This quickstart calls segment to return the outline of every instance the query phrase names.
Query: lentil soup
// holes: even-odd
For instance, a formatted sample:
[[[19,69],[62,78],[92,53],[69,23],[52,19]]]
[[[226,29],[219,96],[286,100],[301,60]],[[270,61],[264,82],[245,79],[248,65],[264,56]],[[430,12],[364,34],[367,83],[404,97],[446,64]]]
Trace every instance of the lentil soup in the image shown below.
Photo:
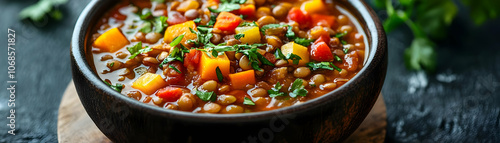
[[[200,0],[174,1],[124,0],[119,3],[103,16],[97,25],[92,36],[91,55],[95,69],[101,79],[112,88],[124,95],[142,102],[170,110],[178,110],[197,113],[240,113],[264,111],[296,105],[323,95],[345,84],[362,69],[367,53],[365,35],[356,20],[343,7],[334,0],[302,0],[290,1],[268,0]]]

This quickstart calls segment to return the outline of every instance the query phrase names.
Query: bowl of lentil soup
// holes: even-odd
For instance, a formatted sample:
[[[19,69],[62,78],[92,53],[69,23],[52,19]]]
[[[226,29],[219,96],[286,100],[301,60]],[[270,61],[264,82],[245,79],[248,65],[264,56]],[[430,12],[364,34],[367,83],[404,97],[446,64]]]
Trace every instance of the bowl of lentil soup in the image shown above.
[[[385,35],[378,19],[363,1],[342,1],[303,0],[293,1],[246,0],[241,1],[207,0],[169,1],[125,0],[121,1],[91,1],[79,18],[73,36],[71,55],[74,81],[80,98],[88,114],[105,135],[115,142],[160,141],[166,142],[207,141],[232,142],[250,141],[254,139],[262,141],[338,141],[344,139],[356,129],[372,107],[382,87],[387,67],[387,53]]]

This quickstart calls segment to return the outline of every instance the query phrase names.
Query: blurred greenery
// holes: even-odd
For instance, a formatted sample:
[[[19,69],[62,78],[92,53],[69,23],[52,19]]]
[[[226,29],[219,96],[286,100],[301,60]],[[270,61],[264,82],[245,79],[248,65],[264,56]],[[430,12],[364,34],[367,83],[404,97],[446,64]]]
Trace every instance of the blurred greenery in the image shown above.
[[[55,8],[56,6],[61,5],[67,3],[68,0],[39,0],[37,3],[25,8],[19,13],[19,18],[24,19],[28,18],[35,22],[42,21],[45,17],[47,15],[57,20],[59,20],[63,18],[62,12]]]
[[[404,24],[408,26],[412,31],[414,35],[414,39],[410,47],[405,50],[405,62],[407,67],[412,70],[424,70],[432,72],[436,69],[436,58],[437,54],[435,48],[435,44],[432,40],[444,39],[447,35],[447,29],[452,24],[453,20],[457,15],[458,9],[457,4],[452,0],[373,0],[373,3],[377,8],[386,10],[388,16],[383,24],[386,32],[390,32]],[[471,17],[476,25],[480,25],[487,21],[498,17],[498,13],[500,10],[500,0],[462,0],[460,1],[469,11]]]

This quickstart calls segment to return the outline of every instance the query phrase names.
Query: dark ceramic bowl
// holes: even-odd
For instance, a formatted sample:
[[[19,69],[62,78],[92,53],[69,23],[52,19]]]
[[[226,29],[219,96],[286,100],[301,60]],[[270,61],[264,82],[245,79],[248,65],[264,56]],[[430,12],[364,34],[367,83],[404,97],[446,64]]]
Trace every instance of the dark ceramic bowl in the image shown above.
[[[373,11],[367,4],[359,0],[344,0],[340,1],[358,20],[361,24],[369,44],[369,53],[365,66],[353,79],[337,89],[327,94],[299,105],[268,111],[251,113],[223,115],[219,114],[201,114],[171,110],[166,110],[158,107],[145,104],[120,94],[107,86],[98,76],[89,63],[87,59],[91,59],[89,47],[92,29],[103,14],[117,2],[113,0],[94,0],[89,3],[80,16],[74,29],[71,46],[71,59],[73,78],[80,99],[88,114],[100,130],[111,140],[117,142],[255,142],[334,142],[343,140],[351,134],[359,126],[373,106],[382,88],[387,68],[387,50],[386,37],[379,20]]]

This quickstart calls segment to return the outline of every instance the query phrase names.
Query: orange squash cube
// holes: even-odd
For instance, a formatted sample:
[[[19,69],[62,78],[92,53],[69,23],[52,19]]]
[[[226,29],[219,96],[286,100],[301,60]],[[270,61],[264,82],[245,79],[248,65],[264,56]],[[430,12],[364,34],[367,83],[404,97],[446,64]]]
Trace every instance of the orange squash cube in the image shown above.
[[[197,38],[196,34],[190,32],[189,28],[191,28],[197,32],[196,25],[194,22],[195,21],[188,21],[183,23],[170,26],[166,29],[164,37],[164,42],[168,43],[172,42],[174,38],[178,37],[180,35],[184,34],[184,36],[181,42],[184,46],[187,46],[183,44],[188,40],[193,40]]]
[[[230,62],[227,56],[224,54],[217,57],[209,57],[206,53],[202,53],[201,60],[200,58],[199,70],[200,76],[202,79],[209,80],[217,80],[216,68],[219,67],[223,76],[226,77],[229,75],[230,71]]]
[[[254,70],[248,70],[246,71],[240,72],[232,74],[229,74],[229,78],[231,82],[233,89],[243,89],[245,88],[247,84],[255,84],[255,75]]]
[[[112,53],[117,51],[125,46],[129,44],[129,42],[127,39],[118,28],[112,28],[101,35],[94,41],[93,46],[100,49],[105,52],[110,52]]]

